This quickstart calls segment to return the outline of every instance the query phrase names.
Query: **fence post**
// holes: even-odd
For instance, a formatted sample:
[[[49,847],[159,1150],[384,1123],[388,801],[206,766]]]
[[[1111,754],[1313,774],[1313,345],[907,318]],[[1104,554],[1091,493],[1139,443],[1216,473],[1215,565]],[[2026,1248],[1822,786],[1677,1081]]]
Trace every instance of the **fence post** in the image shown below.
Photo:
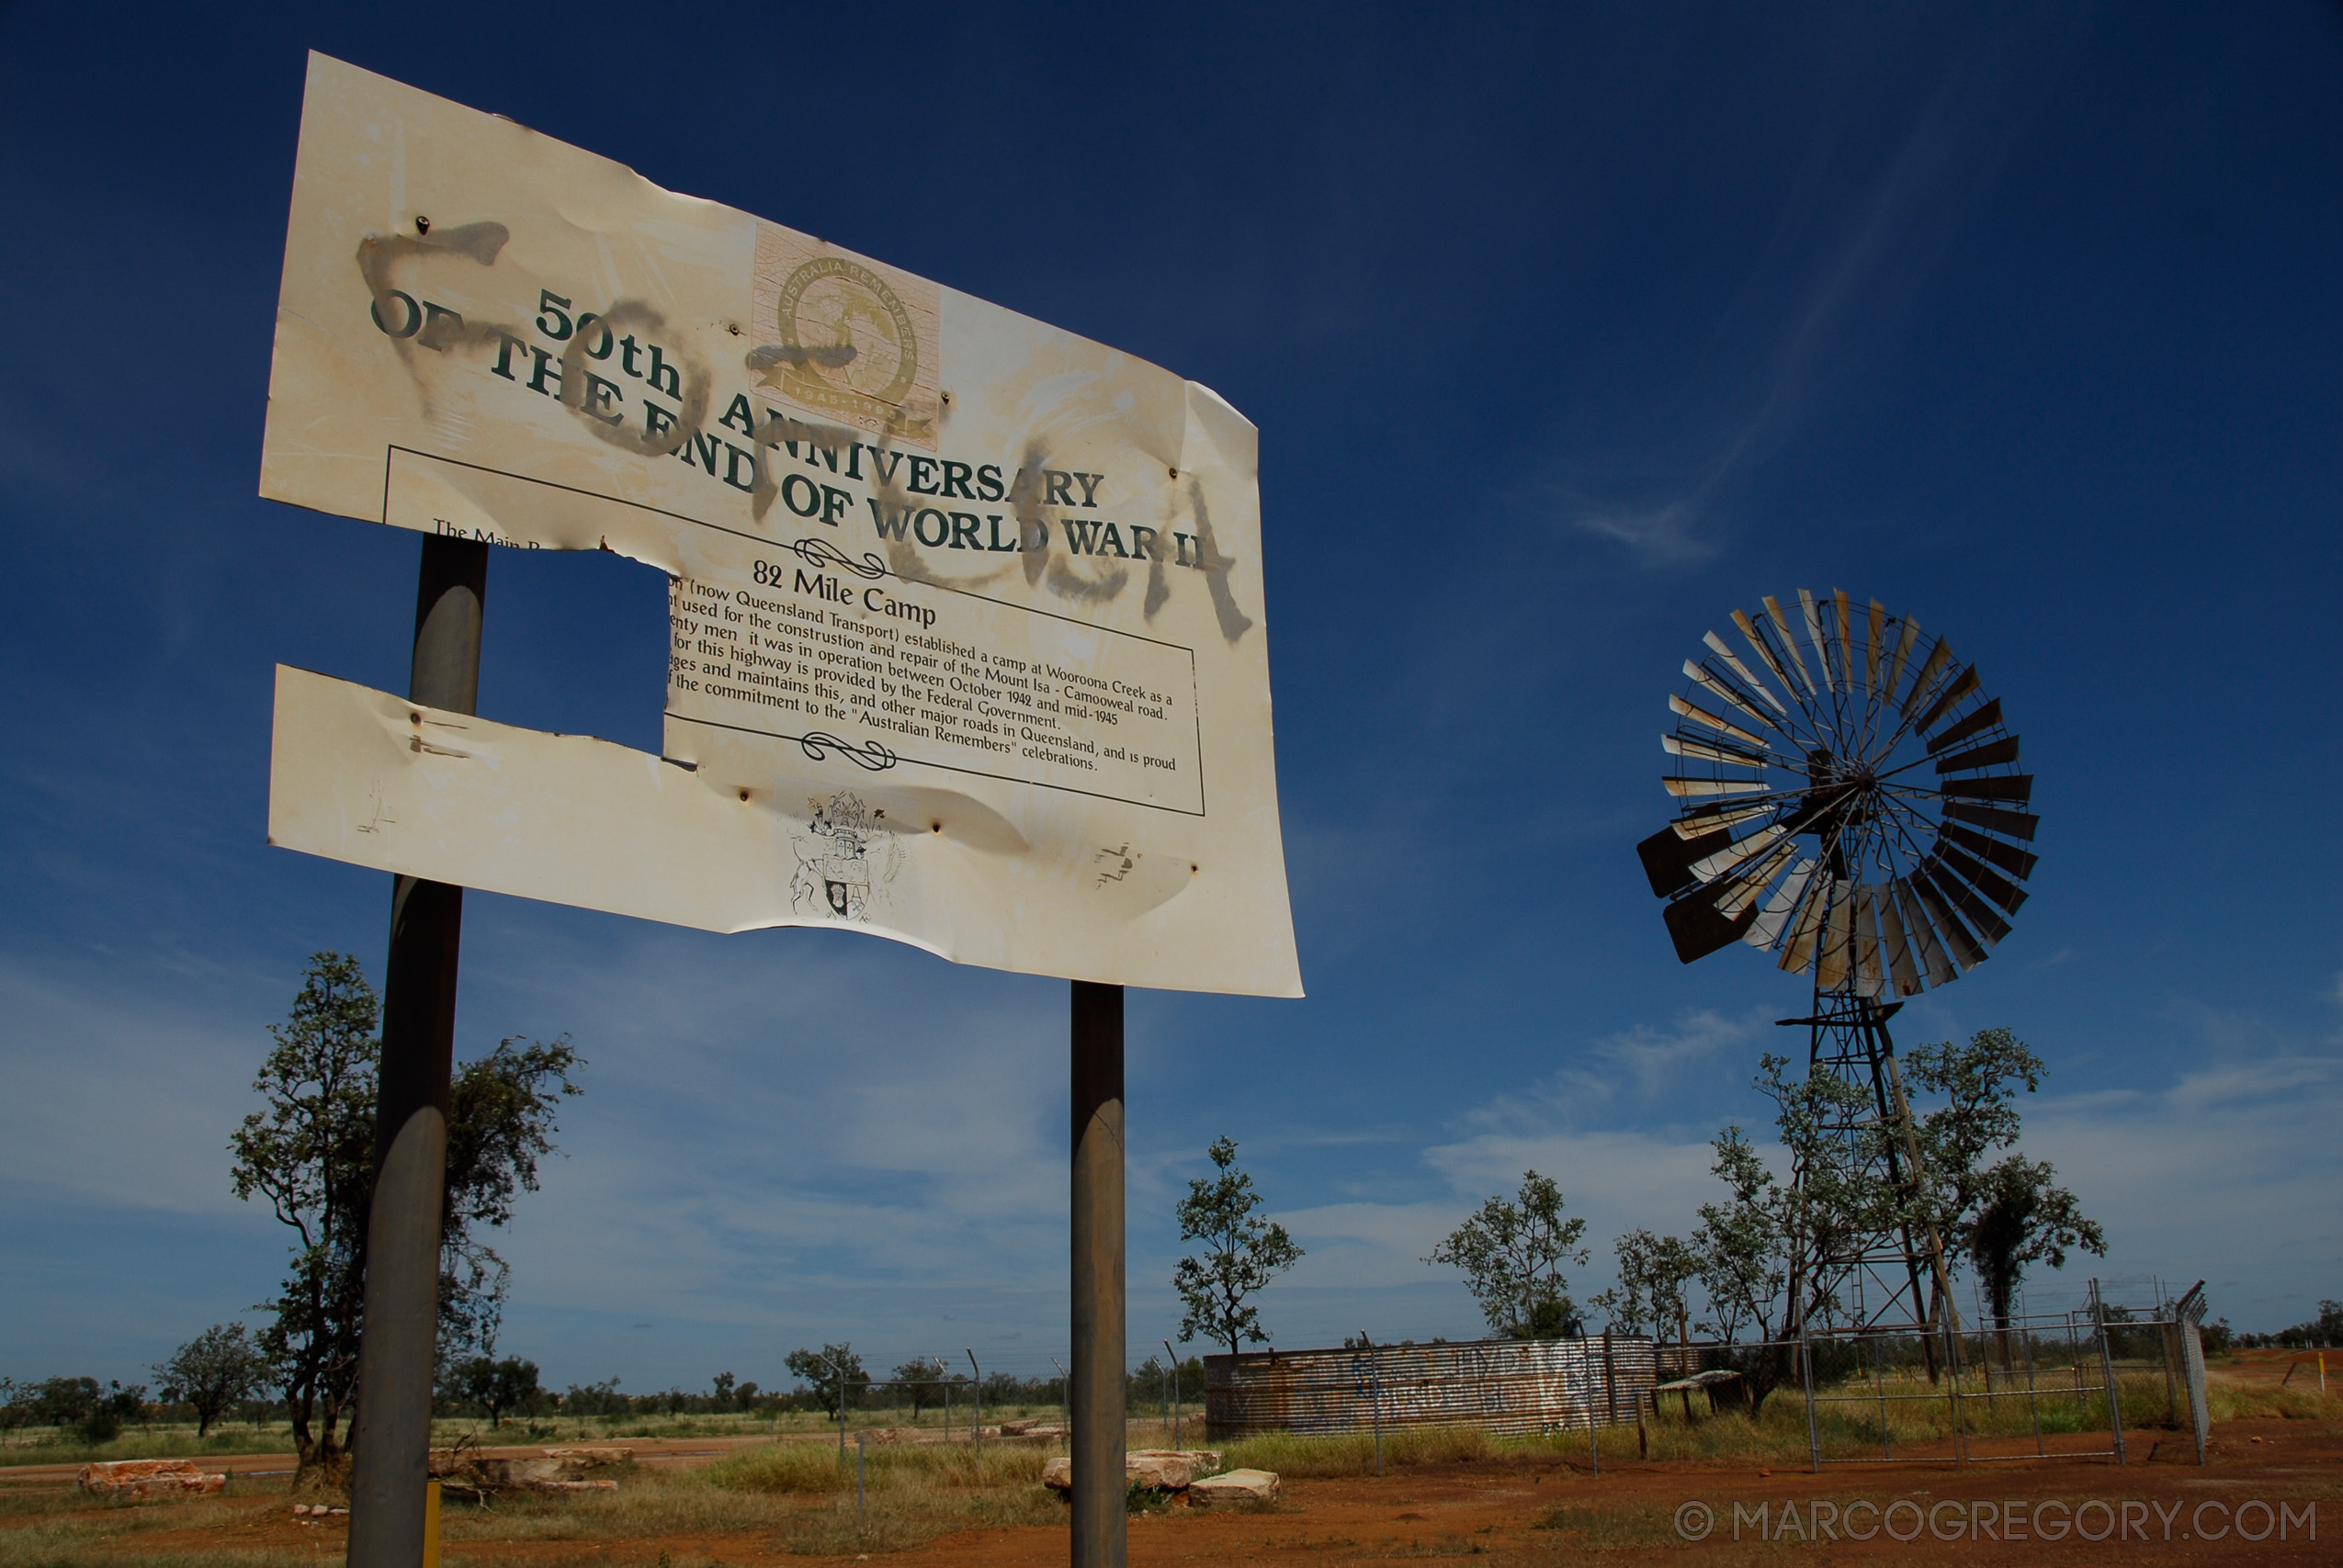
[[[1601,1476],[1598,1427],[1592,1409],[1590,1379],[1589,1379],[1586,1404],[1589,1416],[1590,1464],[1593,1475]],[[1588,1342],[1581,1327],[1579,1342],[1580,1350],[1579,1362],[1582,1371],[1586,1370],[1586,1361]]]
[[[1064,1365],[1052,1356],[1052,1363],[1058,1372],[1061,1393],[1061,1421],[1070,1455],[1071,1450],[1071,1432],[1070,1405],[1068,1402],[1070,1396],[1070,1378]]]
[[[1820,1466],[1818,1428],[1816,1406],[1816,1387],[1810,1341],[1802,1320],[1796,1348],[1802,1369],[1809,1438],[1811,1472],[1818,1474]]]
[[[971,1348],[964,1348],[971,1365],[974,1380],[972,1386],[973,1415],[972,1419],[972,1442],[975,1450],[980,1454],[981,1443],[981,1372]]]
[[[866,1443],[866,1432],[857,1432],[855,1440],[857,1474],[857,1507],[858,1522],[865,1516],[865,1483]]]
[[[2125,1466],[2127,1462],[2117,1388],[2104,1305],[2098,1280],[2090,1280],[2090,1300],[2102,1368],[2103,1382],[2114,1452],[2119,1467]]]
[[[1607,1325],[1603,1337],[1603,1366],[1606,1398],[1606,1424],[1616,1424],[1616,1382],[1613,1357],[1613,1338],[1611,1326]]]

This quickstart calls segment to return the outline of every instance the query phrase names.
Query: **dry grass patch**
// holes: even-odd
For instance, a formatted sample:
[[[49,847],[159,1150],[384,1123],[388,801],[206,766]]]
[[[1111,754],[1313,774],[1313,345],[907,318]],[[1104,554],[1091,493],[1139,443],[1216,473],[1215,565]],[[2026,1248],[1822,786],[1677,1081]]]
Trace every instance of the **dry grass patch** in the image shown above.
[[[1309,1434],[1273,1433],[1239,1438],[1222,1447],[1225,1467],[1266,1470],[1284,1477],[1323,1478],[1375,1474],[1376,1438],[1370,1433]],[[1380,1437],[1384,1469],[1483,1461],[1498,1455],[1506,1445],[1476,1427],[1388,1427]]]
[[[692,1471],[625,1472],[619,1491],[603,1495],[539,1498],[515,1495],[485,1508],[450,1506],[443,1515],[443,1531],[451,1549],[469,1542],[596,1542],[739,1535],[759,1539],[771,1549],[793,1555],[838,1555],[905,1551],[953,1532],[980,1527],[1061,1523],[1064,1507],[1039,1484],[1045,1451],[1026,1448],[889,1447],[866,1453],[862,1502],[858,1507],[853,1454],[842,1467],[833,1450],[809,1444],[780,1444],[741,1451]]]
[[[297,1563],[314,1568],[315,1553],[254,1549],[158,1551],[140,1538],[157,1532],[224,1528],[249,1518],[252,1507],[221,1500],[153,1502],[101,1501],[62,1490],[6,1498],[0,1509],[0,1568],[67,1568],[94,1563],[113,1563],[134,1558],[140,1565],[158,1564],[164,1568],[270,1568]]]

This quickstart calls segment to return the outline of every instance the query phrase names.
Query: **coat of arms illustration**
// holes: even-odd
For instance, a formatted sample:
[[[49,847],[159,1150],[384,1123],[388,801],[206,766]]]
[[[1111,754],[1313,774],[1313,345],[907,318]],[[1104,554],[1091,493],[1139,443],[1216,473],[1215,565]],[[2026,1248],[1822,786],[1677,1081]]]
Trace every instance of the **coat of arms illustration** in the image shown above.
[[[793,911],[824,910],[838,919],[867,921],[875,896],[882,900],[900,866],[900,850],[888,828],[883,808],[874,810],[851,791],[841,791],[823,800],[812,800],[807,830],[791,838],[797,865],[791,886]]]

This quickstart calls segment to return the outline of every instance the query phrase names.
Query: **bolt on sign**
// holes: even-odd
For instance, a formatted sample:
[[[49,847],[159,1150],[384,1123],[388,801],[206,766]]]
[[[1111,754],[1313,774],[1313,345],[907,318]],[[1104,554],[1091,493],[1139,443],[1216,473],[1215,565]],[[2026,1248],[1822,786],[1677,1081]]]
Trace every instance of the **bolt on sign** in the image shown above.
[[[614,162],[346,64],[311,56],[275,345],[261,494],[317,511],[520,548],[613,550],[669,575],[671,637],[662,755],[422,707],[393,694],[288,667],[277,674],[270,842],[388,872],[712,930],[813,925],[867,930],[967,964],[1102,982],[1272,996],[1300,994],[1280,836],[1266,658],[1255,427],[1210,389],[1115,350],[740,210],[661,189]]]

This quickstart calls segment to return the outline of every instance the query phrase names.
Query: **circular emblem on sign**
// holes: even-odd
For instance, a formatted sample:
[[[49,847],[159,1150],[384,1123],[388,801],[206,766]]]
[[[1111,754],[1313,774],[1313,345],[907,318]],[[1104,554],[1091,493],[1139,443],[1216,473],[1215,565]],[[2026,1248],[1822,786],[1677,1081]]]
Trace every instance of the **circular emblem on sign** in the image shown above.
[[[914,384],[920,368],[917,338],[910,313],[890,286],[869,268],[840,257],[824,257],[805,263],[789,276],[777,298],[777,326],[783,348],[807,351],[787,355],[785,380],[790,393],[802,400],[853,410],[873,402],[899,409]],[[851,355],[834,352],[851,347]]]

